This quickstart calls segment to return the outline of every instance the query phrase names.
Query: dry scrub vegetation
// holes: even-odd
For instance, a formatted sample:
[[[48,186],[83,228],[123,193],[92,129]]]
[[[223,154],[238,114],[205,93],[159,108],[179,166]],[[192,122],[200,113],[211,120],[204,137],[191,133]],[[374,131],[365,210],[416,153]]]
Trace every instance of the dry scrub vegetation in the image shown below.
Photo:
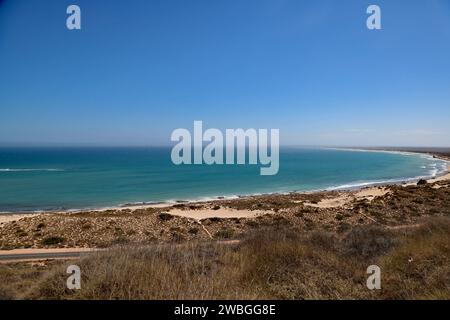
[[[345,232],[328,231],[318,229],[306,232],[287,226],[273,226],[253,231],[237,243],[221,243],[210,241],[194,241],[178,244],[172,243],[141,246],[117,246],[104,251],[82,257],[77,263],[82,269],[82,290],[74,291],[65,290],[66,273],[65,268],[74,261],[54,262],[45,267],[22,264],[0,265],[0,298],[64,299],[383,299],[450,299],[450,217],[429,217],[420,221],[419,225],[402,228],[391,228],[373,224],[357,226]],[[372,264],[380,265],[382,272],[382,290],[369,291],[366,287],[366,268]]]
[[[433,184],[402,186],[389,186],[387,193],[370,199],[354,197],[356,192],[322,192],[310,194],[295,193],[283,195],[269,195],[191,204],[178,204],[173,207],[179,210],[200,210],[204,208],[215,210],[222,208],[237,210],[261,211],[266,213],[253,218],[219,218],[215,217],[198,220],[169,214],[171,208],[152,208],[132,210],[110,210],[101,212],[57,213],[49,213],[9,222],[0,227],[0,249],[6,250],[18,248],[91,247],[108,247],[120,244],[137,245],[145,245],[159,243],[176,243],[205,241],[212,237],[214,240],[246,237],[250,233],[262,228],[287,227],[309,231],[319,228],[334,232],[346,232],[352,228],[376,222],[382,225],[395,226],[415,223],[422,218],[436,216],[450,216],[450,185],[448,181]],[[338,207],[317,207],[311,206],[324,200],[329,201],[337,198],[346,198],[345,203]]]

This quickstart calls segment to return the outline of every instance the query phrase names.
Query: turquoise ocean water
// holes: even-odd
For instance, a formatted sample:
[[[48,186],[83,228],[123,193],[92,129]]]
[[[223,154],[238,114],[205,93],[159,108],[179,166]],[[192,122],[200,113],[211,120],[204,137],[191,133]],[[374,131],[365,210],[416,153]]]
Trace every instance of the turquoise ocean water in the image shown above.
[[[175,166],[170,159],[170,148],[0,148],[0,211],[26,211],[94,208],[144,202],[154,202],[209,199],[221,196],[228,197],[253,194],[347,188],[385,182],[397,182],[440,174],[447,167],[445,162],[425,155],[398,153],[351,151],[324,149],[285,148],[280,151],[280,172],[274,176],[260,176],[259,165],[187,165]]]

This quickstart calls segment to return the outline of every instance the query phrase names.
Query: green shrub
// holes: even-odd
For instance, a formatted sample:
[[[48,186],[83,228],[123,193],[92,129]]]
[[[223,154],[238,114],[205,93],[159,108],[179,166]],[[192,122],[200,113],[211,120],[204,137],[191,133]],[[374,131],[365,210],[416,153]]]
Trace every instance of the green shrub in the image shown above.
[[[61,237],[53,236],[49,237],[47,237],[42,240],[42,244],[45,245],[54,245],[59,244],[65,241],[65,239]]]
[[[158,215],[160,216],[158,216],[161,221],[168,221],[174,218],[174,216],[168,213],[164,212],[163,212]]]
[[[225,228],[227,229],[222,229],[216,232],[215,236],[218,238],[227,239],[231,238],[234,234],[234,231],[231,229]]]

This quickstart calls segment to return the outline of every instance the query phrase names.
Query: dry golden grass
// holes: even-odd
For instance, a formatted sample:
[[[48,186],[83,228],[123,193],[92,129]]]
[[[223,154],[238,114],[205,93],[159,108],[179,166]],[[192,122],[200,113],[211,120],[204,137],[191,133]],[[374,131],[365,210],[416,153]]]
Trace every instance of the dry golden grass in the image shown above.
[[[66,266],[75,262],[59,262],[50,266],[45,274],[28,271],[15,276],[13,269],[0,268],[0,292],[11,298],[54,299],[450,299],[450,218],[429,218],[421,222],[420,227],[407,227],[394,230],[374,225],[360,226],[343,234],[318,230],[307,232],[285,227],[270,227],[255,231],[239,243],[195,242],[138,247],[134,246],[121,246],[87,256],[76,262],[82,269],[82,290],[70,291],[65,288]],[[369,291],[366,287],[366,268],[372,264],[380,265],[382,273],[382,290]]]
[[[22,263],[0,264],[0,300],[20,299],[24,299],[28,298],[30,294],[36,290],[39,290],[39,286],[41,286],[43,281],[48,277],[54,265],[58,266],[62,263],[59,261],[49,261],[44,264],[39,262],[27,263]]]
[[[385,281],[385,294],[386,298],[397,299],[450,299],[450,226],[449,219],[440,218],[430,220],[417,230],[406,237],[406,241],[387,255],[382,257],[380,265],[386,274]]]

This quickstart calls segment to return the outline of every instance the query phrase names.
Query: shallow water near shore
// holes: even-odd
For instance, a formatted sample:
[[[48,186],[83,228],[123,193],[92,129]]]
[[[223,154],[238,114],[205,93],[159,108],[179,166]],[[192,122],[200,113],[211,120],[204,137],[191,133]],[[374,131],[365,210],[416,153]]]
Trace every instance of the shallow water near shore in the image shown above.
[[[294,191],[307,191],[356,187],[379,183],[397,182],[438,175],[446,170],[447,162],[422,154],[325,149],[285,148],[280,149],[280,170],[276,176],[260,176],[260,165],[173,165],[170,158],[170,148],[0,148],[0,211],[7,212],[46,210],[61,210],[118,206],[127,204],[190,200],[202,200],[210,198],[267,193],[278,193]]]

